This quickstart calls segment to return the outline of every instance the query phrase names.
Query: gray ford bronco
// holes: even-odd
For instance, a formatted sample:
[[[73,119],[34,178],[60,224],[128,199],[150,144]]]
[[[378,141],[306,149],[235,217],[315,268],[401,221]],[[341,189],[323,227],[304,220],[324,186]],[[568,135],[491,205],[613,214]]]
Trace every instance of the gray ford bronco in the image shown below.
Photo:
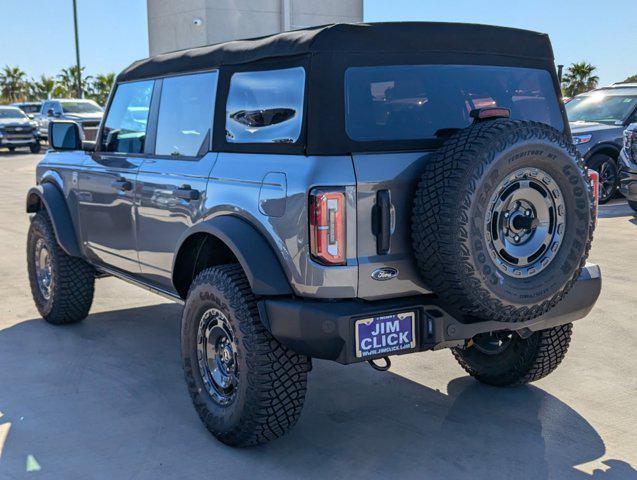
[[[80,127],[71,121],[52,121],[48,130],[52,148],[37,167],[37,184],[28,193],[26,211],[33,214],[27,242],[28,270],[33,297],[41,316],[54,325],[84,320],[92,304],[95,279],[111,275],[184,303],[181,325],[181,354],[188,391],[204,425],[221,441],[236,447],[266,442],[285,434],[299,419],[313,357],[348,364],[366,361],[381,371],[390,367],[390,356],[447,348],[466,371],[480,381],[497,386],[521,385],[544,377],[558,367],[568,348],[573,322],[589,314],[601,290],[600,268],[586,263],[594,229],[596,207],[590,178],[571,141],[548,36],[534,32],[477,25],[430,23],[330,25],[165,54],[133,63],[118,76],[95,142],[84,141]]]

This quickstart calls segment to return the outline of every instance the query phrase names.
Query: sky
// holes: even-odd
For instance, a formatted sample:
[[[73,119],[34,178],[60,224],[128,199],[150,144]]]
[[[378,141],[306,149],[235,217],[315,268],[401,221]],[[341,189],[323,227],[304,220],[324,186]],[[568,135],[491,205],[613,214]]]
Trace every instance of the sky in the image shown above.
[[[637,73],[637,0],[612,0],[604,3],[590,0],[529,0],[522,2],[511,0],[364,0],[364,21],[440,21],[480,23],[523,28],[549,33],[552,41],[557,64],[568,64],[585,60],[597,66],[601,85],[623,80]],[[0,0],[0,67],[5,65],[18,66],[34,77],[42,74],[55,75],[60,68],[74,64],[75,58],[71,0]],[[81,61],[88,74],[119,72],[133,61],[148,56],[148,37],[146,17],[146,0],[77,0]]]

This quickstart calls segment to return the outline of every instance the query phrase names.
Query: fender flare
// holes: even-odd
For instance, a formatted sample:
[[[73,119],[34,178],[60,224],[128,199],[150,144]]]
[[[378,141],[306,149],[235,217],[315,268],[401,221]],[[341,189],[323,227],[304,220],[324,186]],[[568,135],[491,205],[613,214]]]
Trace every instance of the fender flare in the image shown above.
[[[293,291],[279,260],[270,245],[261,233],[248,222],[238,217],[229,215],[222,215],[200,223],[188,230],[182,237],[175,252],[172,271],[175,272],[175,264],[180,250],[185,241],[195,233],[208,233],[218,238],[230,249],[238,260],[245,273],[254,294],[263,296],[286,295],[291,295]]]
[[[56,239],[61,248],[70,256],[81,257],[81,251],[77,239],[76,233],[64,195],[57,186],[50,182],[47,182],[33,187],[27,192],[26,205],[26,213],[35,213],[45,208],[52,223]]]

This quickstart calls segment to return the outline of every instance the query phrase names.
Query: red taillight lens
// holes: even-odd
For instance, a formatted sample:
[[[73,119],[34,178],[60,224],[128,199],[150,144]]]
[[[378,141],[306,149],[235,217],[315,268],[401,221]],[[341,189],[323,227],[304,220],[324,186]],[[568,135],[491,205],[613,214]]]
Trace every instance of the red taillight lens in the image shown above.
[[[592,188],[593,188],[594,204],[594,208],[595,218],[597,222],[599,203],[599,172],[592,170],[588,170],[588,173]]]
[[[332,265],[341,265],[346,263],[346,199],[344,190],[313,189],[310,193],[310,244],[312,256],[321,263]]]

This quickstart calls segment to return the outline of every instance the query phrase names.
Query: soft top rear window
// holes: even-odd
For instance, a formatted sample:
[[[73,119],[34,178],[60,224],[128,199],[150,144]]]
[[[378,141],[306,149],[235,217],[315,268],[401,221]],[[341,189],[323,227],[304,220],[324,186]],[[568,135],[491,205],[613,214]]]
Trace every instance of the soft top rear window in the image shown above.
[[[392,66],[352,67],[345,71],[345,125],[348,136],[354,141],[390,141],[435,138],[447,129],[468,127],[472,121],[469,112],[477,108],[496,106],[509,108],[513,119],[531,120],[549,124],[562,132],[564,126],[560,109],[550,73],[546,70],[512,67],[465,65],[396,65]]]

